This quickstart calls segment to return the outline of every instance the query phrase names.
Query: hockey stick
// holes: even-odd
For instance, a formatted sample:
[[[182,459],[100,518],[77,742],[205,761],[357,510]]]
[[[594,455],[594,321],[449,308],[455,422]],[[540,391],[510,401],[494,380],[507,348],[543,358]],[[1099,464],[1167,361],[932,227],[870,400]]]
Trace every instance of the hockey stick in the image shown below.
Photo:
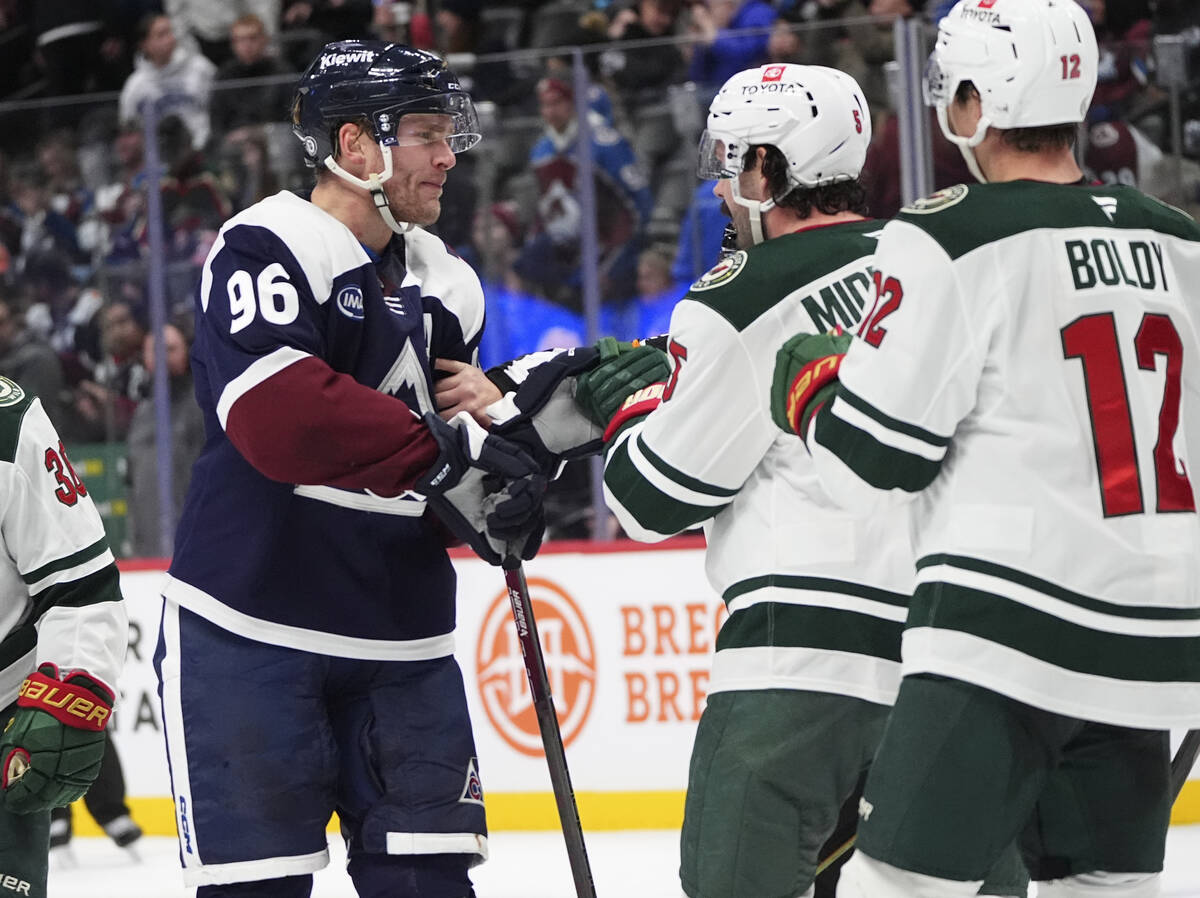
[[[537,719],[541,735],[576,892],[577,898],[597,898],[585,845],[582,827],[565,757],[565,752],[548,680],[545,662],[539,640],[530,596],[520,557],[508,554],[502,565]]]
[[[1200,730],[1193,729],[1186,732],[1181,743],[1172,760],[1170,770],[1170,780],[1172,792],[1172,801],[1177,799],[1195,763],[1197,756],[1200,751]]]

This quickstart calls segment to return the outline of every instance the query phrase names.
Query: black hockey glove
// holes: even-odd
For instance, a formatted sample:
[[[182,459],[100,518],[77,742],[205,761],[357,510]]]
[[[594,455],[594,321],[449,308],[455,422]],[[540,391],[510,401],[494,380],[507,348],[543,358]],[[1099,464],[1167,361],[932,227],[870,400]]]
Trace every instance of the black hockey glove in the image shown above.
[[[501,565],[507,554],[528,560],[537,553],[544,530],[542,498],[548,483],[531,457],[516,445],[481,428],[467,412],[461,412],[447,423],[431,411],[422,419],[439,445],[439,455],[432,468],[419,478],[413,489],[425,496],[429,507],[453,534],[468,544],[483,559],[494,565]]]
[[[5,722],[0,742],[0,787],[4,809],[19,814],[38,812],[65,806],[84,795],[98,774],[105,747],[104,729],[111,715],[112,693],[84,671],[72,670],[61,676],[56,664],[44,663],[21,684],[13,716]]]

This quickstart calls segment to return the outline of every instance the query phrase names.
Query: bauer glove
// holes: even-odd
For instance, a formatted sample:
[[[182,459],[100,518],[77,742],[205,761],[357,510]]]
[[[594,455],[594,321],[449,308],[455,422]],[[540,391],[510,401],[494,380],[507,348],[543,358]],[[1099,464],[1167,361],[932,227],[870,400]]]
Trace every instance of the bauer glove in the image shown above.
[[[19,691],[15,710],[0,737],[0,786],[4,808],[19,815],[65,806],[84,795],[97,776],[105,748],[104,730],[111,715],[113,696],[109,689],[83,671],[72,670],[61,676],[56,664],[44,663],[24,680]]]
[[[542,502],[547,483],[533,459],[516,445],[481,428],[467,412],[460,412],[447,423],[431,411],[423,420],[439,446],[439,455],[432,467],[416,481],[414,489],[425,496],[429,507],[454,535],[468,544],[482,559],[499,566],[507,554],[532,559],[540,545],[545,523]]]
[[[831,399],[837,388],[837,376],[842,360],[853,338],[838,327],[824,334],[799,334],[788,340],[777,353],[771,392],[771,414],[776,425],[785,431],[805,438],[810,420],[823,404]]]
[[[609,441],[623,424],[635,417],[647,414],[661,402],[666,379],[671,370],[667,355],[653,346],[621,343],[607,336],[596,344],[601,357],[597,366],[577,377],[575,400],[588,418],[605,429],[604,440]]]

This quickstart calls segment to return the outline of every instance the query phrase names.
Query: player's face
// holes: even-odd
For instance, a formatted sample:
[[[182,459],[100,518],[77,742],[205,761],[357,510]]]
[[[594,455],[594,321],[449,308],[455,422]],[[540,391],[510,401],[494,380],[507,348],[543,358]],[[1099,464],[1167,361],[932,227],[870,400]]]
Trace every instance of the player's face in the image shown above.
[[[393,175],[383,186],[393,213],[398,220],[423,225],[435,223],[440,214],[440,199],[448,171],[457,162],[447,140],[453,134],[451,116],[431,114],[403,115],[397,127],[397,146],[379,150],[392,153]]]
[[[722,178],[714,181],[713,194],[723,202],[722,211],[732,220],[737,232],[737,245],[739,249],[747,249],[754,245],[749,210],[734,199],[733,188],[733,178]],[[763,199],[763,180],[760,169],[757,165],[753,170],[737,175],[739,193],[744,199],[760,201]]]

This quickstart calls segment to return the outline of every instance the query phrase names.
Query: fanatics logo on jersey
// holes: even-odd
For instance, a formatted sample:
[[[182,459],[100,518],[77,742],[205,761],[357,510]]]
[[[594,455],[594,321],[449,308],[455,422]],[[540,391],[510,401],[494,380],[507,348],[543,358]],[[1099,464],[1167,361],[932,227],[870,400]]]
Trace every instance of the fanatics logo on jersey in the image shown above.
[[[1092,196],[1093,200],[1107,217],[1109,221],[1113,221],[1118,207],[1118,201],[1115,197],[1099,196]]]
[[[921,198],[902,208],[900,211],[915,214],[929,214],[941,211],[962,201],[968,195],[968,186],[959,184],[938,191],[926,197]]]
[[[4,376],[0,375],[0,407],[5,407],[17,404],[24,399],[25,394],[22,388],[13,381]]]
[[[727,258],[721,261],[698,279],[689,288],[691,292],[699,292],[715,288],[731,282],[741,271],[744,267],[748,256],[745,251],[739,250]]]
[[[528,578],[530,596],[564,744],[568,748],[582,731],[589,717],[594,698],[597,679],[594,644],[586,620],[576,604],[560,586],[543,578]],[[519,641],[513,623],[512,608],[507,591],[502,591],[493,600],[485,616],[476,647],[476,675],[480,699],[489,721],[504,741],[521,754],[540,758],[544,750]]]
[[[352,285],[343,288],[337,295],[336,306],[341,313],[352,320],[364,320],[364,298],[360,288]]]
[[[781,80],[785,70],[785,65],[771,65],[765,67],[763,71],[762,82],[775,82]]]

